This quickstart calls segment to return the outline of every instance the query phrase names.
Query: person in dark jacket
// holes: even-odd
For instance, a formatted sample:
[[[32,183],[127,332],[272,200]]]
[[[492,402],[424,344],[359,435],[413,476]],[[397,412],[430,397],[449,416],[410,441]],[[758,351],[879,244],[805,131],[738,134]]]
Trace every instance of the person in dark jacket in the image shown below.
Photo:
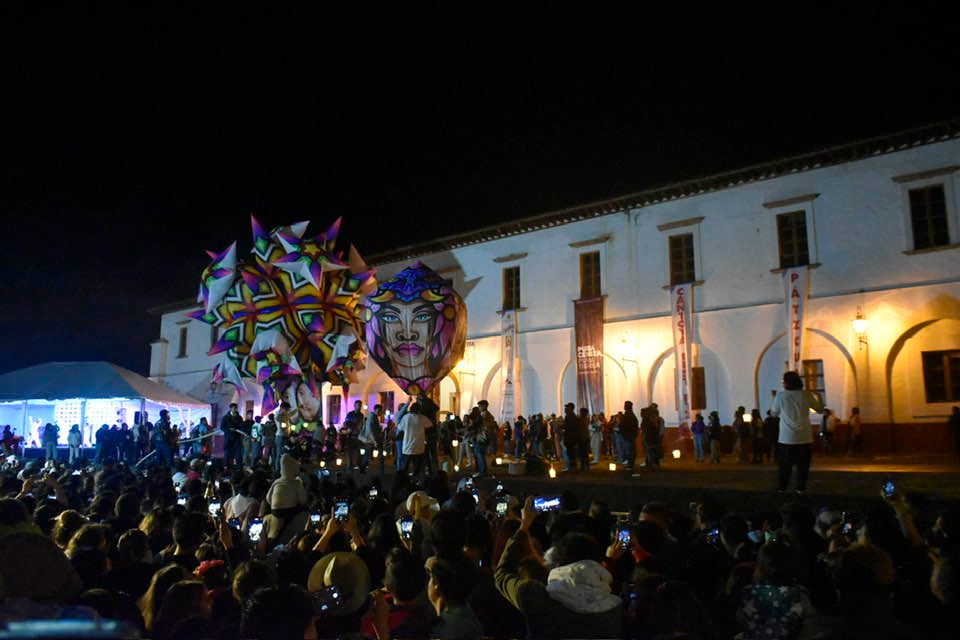
[[[563,441],[566,448],[567,460],[567,471],[577,471],[577,463],[585,457],[580,454],[580,449],[583,445],[583,441],[590,439],[587,430],[586,425],[582,420],[575,412],[575,405],[572,403],[568,403],[564,406],[565,411],[563,427]],[[584,465],[582,470],[589,471],[589,465]]]
[[[710,446],[711,461],[714,463],[720,463],[720,448],[722,437],[722,428],[719,417],[718,412],[714,411],[710,413],[709,420],[708,435]]]
[[[620,418],[619,425],[620,435],[622,439],[621,446],[624,459],[626,463],[626,471],[633,472],[635,467],[636,449],[636,439],[639,432],[639,422],[637,417],[633,410],[633,403],[630,401],[625,401],[624,406],[624,411]]]
[[[243,424],[243,418],[239,415],[238,406],[235,402],[229,405],[229,411],[221,420],[220,428],[224,435],[224,466],[228,469],[238,462],[242,463],[242,446],[241,444]]]

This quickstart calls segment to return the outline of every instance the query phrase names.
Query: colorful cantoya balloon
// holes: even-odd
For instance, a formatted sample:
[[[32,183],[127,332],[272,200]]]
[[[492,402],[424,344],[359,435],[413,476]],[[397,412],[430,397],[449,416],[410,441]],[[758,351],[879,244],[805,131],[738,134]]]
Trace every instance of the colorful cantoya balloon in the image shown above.
[[[285,396],[319,398],[319,385],[325,381],[345,386],[356,380],[356,372],[363,369],[366,353],[362,298],[377,287],[375,275],[352,246],[347,261],[335,248],[340,223],[339,219],[324,233],[312,238],[305,237],[308,221],[274,229],[268,234],[252,215],[253,245],[250,262],[237,261],[235,242],[222,253],[208,252],[213,261],[202,273],[198,300],[204,307],[187,315],[221,328],[220,337],[209,355],[221,355],[212,375],[215,382],[226,382],[243,389],[243,378],[253,378],[263,386],[262,411],[272,411]]]
[[[416,395],[428,391],[448,374],[463,356],[466,341],[467,321],[466,307],[460,295],[435,272],[420,262],[415,262],[379,287],[368,299],[366,309],[366,340],[374,360],[407,394]]]

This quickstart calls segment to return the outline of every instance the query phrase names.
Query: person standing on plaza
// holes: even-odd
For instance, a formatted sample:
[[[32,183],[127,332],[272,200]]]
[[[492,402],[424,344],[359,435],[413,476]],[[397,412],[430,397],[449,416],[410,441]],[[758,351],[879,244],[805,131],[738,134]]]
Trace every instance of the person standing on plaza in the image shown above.
[[[948,428],[954,439],[956,453],[960,456],[960,407],[956,406],[953,406],[948,421]],[[858,424],[859,422],[859,410],[857,410]]]
[[[368,412],[364,419],[363,426],[358,436],[358,439],[363,450],[360,461],[360,469],[361,473],[365,473],[374,450],[383,450],[382,441],[383,436],[380,421],[383,411],[382,405],[378,404],[374,406],[373,410]],[[380,459],[381,471],[381,476],[384,472],[384,456],[377,454]]]
[[[562,419],[553,414],[551,416],[550,426],[551,438],[553,442],[554,453],[554,459],[558,461],[562,460],[564,456],[563,447],[563,423]]]
[[[847,456],[853,453],[862,453],[863,449],[863,438],[862,425],[859,407],[852,407],[850,416],[847,421],[850,431],[849,435]],[[958,408],[954,406],[954,413],[958,414]],[[960,420],[958,420],[957,428],[960,428]]]
[[[592,464],[599,464],[601,457],[601,451],[603,436],[603,426],[605,421],[602,413],[591,416],[590,425],[590,447],[592,458]]]
[[[164,409],[160,411],[160,418],[154,426],[153,439],[154,448],[159,464],[169,467],[173,467],[173,451],[170,444],[172,427],[169,417],[168,411]]]
[[[426,429],[426,446],[424,463],[429,474],[435,474],[439,469],[439,432],[438,425],[439,407],[426,393],[422,393],[417,396],[417,403],[420,409],[420,414],[430,422]]]
[[[619,422],[619,432],[618,434],[621,439],[620,449],[627,472],[633,472],[635,468],[636,458],[636,442],[640,429],[640,424],[636,415],[633,410],[633,403],[629,400],[624,402],[624,410],[621,415]]]
[[[751,420],[750,424],[751,440],[752,463],[757,464],[762,463],[762,459],[763,453],[767,448],[764,441],[764,422],[758,409],[751,410]]]
[[[271,459],[272,466],[278,474],[280,470],[281,459],[284,452],[286,441],[290,436],[291,410],[291,406],[289,402],[285,401],[280,404],[280,409],[277,414],[277,428],[275,441]]]
[[[819,412],[823,410],[822,400],[817,394],[804,390],[802,379],[796,371],[787,371],[783,376],[783,391],[774,398],[771,414],[780,418],[780,425],[778,443],[778,459],[779,469],[777,491],[782,492],[786,491],[793,468],[797,469],[797,492],[806,492],[812,451],[813,437],[809,417],[810,411]]]
[[[241,458],[242,446],[240,441],[243,437],[242,435],[243,419],[239,414],[237,403],[230,403],[228,412],[221,420],[220,429],[224,435],[224,464],[225,468],[230,468],[242,462]]]
[[[563,443],[565,448],[566,458],[566,471],[573,472],[577,472],[577,465],[579,458],[577,449],[580,441],[579,433],[580,427],[580,421],[575,411],[575,405],[572,403],[567,403],[564,407],[563,428]]]
[[[693,440],[695,457],[695,462],[704,462],[706,458],[706,451],[708,446],[707,429],[701,413],[697,413],[691,427],[691,431]]]
[[[659,467],[659,454],[658,449],[660,441],[659,428],[659,414],[652,405],[641,410],[640,428],[644,439],[646,468],[652,470],[657,470]]]
[[[43,432],[41,437],[45,452],[45,461],[57,461],[57,448],[60,430],[59,426],[53,423],[48,423],[43,427]]]
[[[823,452],[826,456],[833,453],[833,443],[838,421],[832,410],[828,408],[824,408],[822,414],[820,434]]]
[[[736,437],[735,445],[734,449],[737,457],[737,462],[742,464],[748,462],[748,457],[747,448],[750,437],[750,428],[745,418],[745,407],[739,406],[735,413],[732,426],[734,430]]]
[[[265,463],[270,464],[273,458],[276,442],[278,427],[274,414],[270,413],[262,424],[260,433],[261,437],[260,444],[261,444],[260,459]]]
[[[429,424],[429,419],[420,414],[420,407],[418,403],[412,401],[398,426],[398,430],[403,432],[402,448],[404,459],[403,470],[413,476],[421,476],[423,471],[426,446],[426,430]]]
[[[721,460],[722,427],[720,421],[718,411],[714,411],[710,413],[707,433],[709,441],[711,461],[714,463],[719,464]]]
[[[361,466],[359,455],[358,436],[361,429],[364,424],[365,417],[363,412],[361,400],[355,400],[353,410],[347,413],[341,426],[340,432],[342,445],[341,448],[347,459],[348,466],[352,468],[357,468]]]
[[[480,424],[476,426],[474,446],[474,453],[478,472],[474,475],[485,475],[487,472],[487,459],[486,461],[487,450],[490,442],[494,441],[497,428],[497,423],[489,409],[489,404],[487,400],[480,400],[478,403]]]
[[[75,463],[82,462],[81,449],[82,435],[78,424],[73,424],[68,433],[68,441],[69,451],[68,462],[69,466],[74,467]]]
[[[254,411],[251,409],[245,412],[245,416],[239,428],[242,435],[240,437],[241,459],[241,466],[249,466],[252,456],[253,442],[252,437],[254,425]]]
[[[766,418],[763,425],[765,446],[764,457],[768,463],[776,459],[776,450],[778,441],[779,427],[779,418],[775,416],[774,417],[768,409]]]

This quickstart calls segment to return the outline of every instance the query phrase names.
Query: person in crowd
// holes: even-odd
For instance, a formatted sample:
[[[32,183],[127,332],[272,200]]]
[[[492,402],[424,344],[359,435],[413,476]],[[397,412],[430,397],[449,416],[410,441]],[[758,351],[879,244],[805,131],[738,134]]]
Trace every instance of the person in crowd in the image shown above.
[[[645,467],[649,470],[655,470],[659,469],[660,463],[660,453],[659,449],[661,440],[659,419],[659,414],[655,406],[651,405],[641,410],[641,415],[640,428],[643,436],[645,451]]]
[[[742,640],[788,640],[797,637],[804,623],[815,613],[807,591],[800,583],[800,561],[795,550],[785,543],[772,541],[760,548],[755,566],[752,585],[748,587],[743,595],[737,614],[737,619],[743,631]]]
[[[70,429],[67,440],[69,449],[68,462],[69,466],[73,467],[82,461],[81,451],[82,435],[80,431],[79,424],[73,424]]]
[[[242,458],[243,418],[239,415],[238,405],[235,403],[230,403],[228,412],[221,418],[220,429],[224,436],[224,456],[223,463],[225,468],[232,468],[242,464]]]
[[[719,464],[721,460],[721,445],[723,432],[718,412],[713,410],[709,415],[709,423],[707,432],[710,446],[710,455],[712,463]]]
[[[783,391],[776,396],[770,410],[771,415],[779,417],[778,462],[779,466],[777,490],[783,493],[787,489],[792,470],[796,467],[797,477],[797,492],[806,492],[812,449],[813,439],[809,416],[812,408],[816,413],[823,410],[822,400],[817,394],[804,390],[802,378],[796,371],[786,371],[783,376]]]
[[[776,459],[776,453],[779,435],[779,418],[772,415],[772,411],[768,410],[763,426],[765,443],[764,460],[770,462]]]
[[[359,443],[363,450],[360,460],[360,473],[365,473],[369,465],[374,450],[383,451],[383,434],[381,424],[381,419],[383,415],[383,408],[381,404],[376,404],[370,412],[364,417],[363,426],[358,436]],[[385,456],[377,454],[380,460],[380,473],[383,474],[385,470]]]
[[[45,455],[45,460],[52,461],[57,461],[57,449],[59,438],[60,427],[54,423],[46,423],[43,429],[42,439]]]
[[[743,464],[748,462],[748,455],[751,431],[746,412],[745,407],[739,406],[735,412],[732,427],[736,437],[734,448],[738,463]]]
[[[601,414],[595,414],[590,416],[590,421],[589,425],[590,431],[590,440],[591,464],[599,464],[601,457],[601,451],[603,436],[603,426],[605,421]]]
[[[403,417],[398,425],[398,430],[403,432],[402,451],[404,459],[403,471],[419,476],[423,473],[424,465],[424,457],[426,449],[426,430],[430,421],[420,413],[420,406],[416,403],[411,403]]]
[[[279,473],[281,457],[284,453],[287,442],[291,435],[291,424],[292,412],[290,403],[286,401],[282,401],[277,416],[277,426],[276,437],[271,459],[271,465],[275,472]]]
[[[575,405],[572,403],[567,403],[564,407],[563,432],[563,441],[566,454],[566,471],[571,472],[577,472],[580,459],[579,447],[582,440],[581,430],[582,426],[581,419],[575,412]],[[583,470],[588,472],[588,468]]]
[[[489,410],[489,404],[487,400],[483,399],[478,402],[477,407],[479,410],[479,422],[474,424],[474,456],[477,467],[477,471],[475,475],[479,476],[486,475],[487,471],[487,452],[490,442],[494,441],[497,428],[497,422],[493,415]]]
[[[248,467],[252,466],[255,448],[254,433],[256,422],[254,418],[254,410],[248,409],[245,413],[242,421],[237,427],[241,434],[239,442],[240,448],[240,464]]]
[[[760,464],[763,460],[763,455],[767,448],[765,443],[764,422],[762,417],[758,409],[751,410],[751,420],[749,425],[750,429],[752,458],[751,461],[754,464]]]
[[[847,420],[847,424],[849,429],[847,455],[859,454],[863,453],[863,430],[859,407],[853,407]],[[960,422],[958,422],[958,428],[960,428]]]
[[[173,449],[171,445],[172,435],[174,430],[169,418],[169,414],[167,410],[161,410],[159,413],[159,419],[155,425],[152,436],[152,440],[156,457],[160,463],[170,468],[173,463]],[[112,439],[108,439],[108,446],[110,441]]]
[[[706,453],[708,446],[707,428],[701,413],[697,413],[694,420],[691,425],[691,432],[694,446],[695,460],[697,463],[706,461]]]
[[[832,410],[828,408],[824,408],[822,412],[820,435],[822,451],[825,455],[829,455],[833,453],[834,440],[839,420],[837,419]]]
[[[640,424],[633,410],[633,403],[629,400],[624,402],[624,409],[618,420],[620,443],[621,458],[627,472],[631,473],[634,471],[636,462],[636,441],[640,431]]]

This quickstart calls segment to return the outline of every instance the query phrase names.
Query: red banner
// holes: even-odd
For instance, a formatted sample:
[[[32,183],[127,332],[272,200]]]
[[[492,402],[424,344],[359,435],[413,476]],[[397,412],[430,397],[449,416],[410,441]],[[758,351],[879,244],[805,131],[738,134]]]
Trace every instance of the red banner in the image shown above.
[[[592,415],[604,411],[603,360],[604,298],[599,297],[575,301],[575,326],[577,381],[577,400],[578,408],[587,408]]]
[[[671,296],[672,322],[675,350],[678,390],[678,405],[680,425],[691,424],[691,371],[690,324],[692,301],[692,284],[688,284],[676,285],[671,288]]]

